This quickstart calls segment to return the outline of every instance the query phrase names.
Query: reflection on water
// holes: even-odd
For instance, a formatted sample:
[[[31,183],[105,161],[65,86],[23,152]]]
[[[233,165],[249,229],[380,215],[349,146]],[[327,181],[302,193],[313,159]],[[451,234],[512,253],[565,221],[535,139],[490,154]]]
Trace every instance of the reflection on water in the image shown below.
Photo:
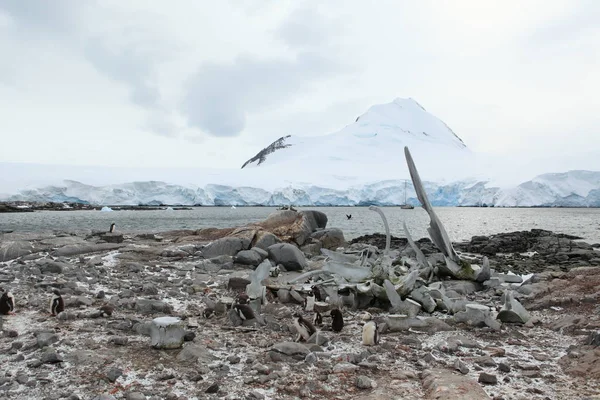
[[[179,229],[197,229],[209,227],[230,227],[260,221],[277,209],[273,207],[238,207],[234,209],[226,207],[199,207],[191,210],[123,211],[104,212],[96,211],[43,211],[31,213],[10,213],[0,214],[0,230],[13,230],[17,232],[36,231],[36,232],[56,230],[74,232],[97,230],[108,230],[112,222],[116,223],[118,231],[127,233],[144,232],[156,232]],[[444,224],[452,240],[457,241],[467,240],[476,235],[488,235],[496,233],[537,228],[584,237],[589,243],[600,243],[600,209],[534,208],[530,209],[438,207],[436,211]],[[384,232],[383,223],[377,214],[366,207],[307,207],[326,213],[329,219],[328,227],[337,227],[343,230],[347,239],[370,233]],[[396,236],[403,236],[402,223],[405,220],[414,237],[426,237],[429,220],[427,213],[420,207],[410,210],[403,210],[398,207],[386,207],[382,209],[387,216],[392,234]],[[346,214],[351,214],[353,218],[347,219]]]

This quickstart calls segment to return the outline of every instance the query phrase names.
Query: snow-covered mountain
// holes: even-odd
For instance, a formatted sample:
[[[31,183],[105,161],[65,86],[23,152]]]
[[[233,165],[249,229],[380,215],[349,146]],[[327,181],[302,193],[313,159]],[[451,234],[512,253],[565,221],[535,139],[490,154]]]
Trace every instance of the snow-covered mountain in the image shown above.
[[[390,103],[375,105],[349,125],[337,132],[322,136],[299,136],[287,135],[276,140],[242,165],[243,169],[258,167],[262,169],[276,168],[291,173],[315,167],[326,174],[334,169],[355,176],[367,173],[371,175],[371,182],[380,172],[393,168],[400,174],[404,175],[405,164],[403,157],[403,147],[408,146],[416,160],[428,160],[419,165],[425,176],[438,177],[447,179],[459,177],[464,178],[467,166],[474,161],[474,156],[461,139],[442,121],[428,112],[416,100],[398,98]]]
[[[223,169],[142,169],[138,168],[46,166],[31,164],[0,163],[0,200],[51,201],[59,202],[68,201],[115,205],[160,204],[203,205],[396,205],[404,203],[404,182],[410,178],[403,153],[404,145],[409,147],[433,204],[439,206],[467,206],[484,204],[499,206],[587,206],[600,207],[600,172],[582,171],[542,175],[525,182],[531,175],[519,178],[523,165],[536,164],[530,159],[503,159],[500,164],[470,151],[460,138],[442,121],[428,112],[413,99],[396,99],[390,103],[373,106],[349,125],[337,132],[322,136],[283,136],[237,168]],[[406,195],[409,204],[418,204],[410,182]],[[499,175],[489,173],[496,170]]]

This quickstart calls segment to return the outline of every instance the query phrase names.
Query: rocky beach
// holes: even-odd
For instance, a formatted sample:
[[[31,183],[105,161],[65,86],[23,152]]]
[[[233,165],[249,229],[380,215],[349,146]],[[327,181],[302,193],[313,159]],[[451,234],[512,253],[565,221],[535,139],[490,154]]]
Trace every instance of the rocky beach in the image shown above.
[[[15,295],[15,315],[3,315],[0,360],[5,372],[0,378],[0,397],[10,399],[397,399],[597,399],[600,394],[600,308],[600,250],[571,236],[537,230],[474,237],[468,242],[453,244],[460,261],[457,270],[450,261],[454,250],[442,250],[428,239],[390,238],[388,247],[385,235],[368,235],[346,242],[342,230],[327,226],[327,216],[319,211],[278,211],[260,223],[226,229],[185,230],[126,235],[116,232],[32,234],[4,233],[0,238],[0,286]],[[156,317],[175,316],[181,339],[171,347],[155,345]],[[293,317],[299,312],[310,321],[317,310],[323,317],[323,325],[306,341],[298,339]],[[374,320],[381,338],[375,346],[362,345],[363,325]],[[48,307],[54,289],[60,290],[66,310],[52,317]],[[246,292],[255,318],[243,319],[234,311]],[[340,308],[345,324],[340,332],[332,331],[329,309]],[[316,301],[307,307],[304,300],[315,295]]]

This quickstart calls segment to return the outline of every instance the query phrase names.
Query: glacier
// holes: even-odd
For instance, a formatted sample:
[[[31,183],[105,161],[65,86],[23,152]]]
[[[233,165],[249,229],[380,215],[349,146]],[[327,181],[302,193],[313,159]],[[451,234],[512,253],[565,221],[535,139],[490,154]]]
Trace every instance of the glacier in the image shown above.
[[[406,197],[409,204],[419,205],[403,158],[404,147],[408,146],[419,168],[428,197],[434,206],[559,207],[600,207],[600,171],[573,170],[562,173],[540,174],[528,172],[533,170],[546,171],[537,160],[516,157],[492,159],[487,155],[472,152],[458,135],[444,122],[430,113],[414,99],[395,98],[391,103],[374,105],[350,124],[335,132],[318,136],[283,135],[236,168],[152,168],[21,164],[0,162],[0,201],[72,202],[99,205],[161,205],[252,206],[392,206],[404,203],[404,183],[408,182]],[[597,163],[593,162],[589,168],[596,168]]]
[[[404,180],[387,180],[349,187],[344,190],[309,184],[295,184],[270,190],[255,187],[208,184],[203,187],[189,187],[157,181],[135,182],[114,185],[94,186],[66,179],[62,184],[26,189],[0,198],[5,201],[52,202],[74,202],[101,205],[161,205],[246,206],[280,206],[284,205],[305,206],[395,206],[404,203]],[[600,171],[571,171],[564,173],[545,174],[511,188],[494,187],[485,181],[464,180],[448,183],[425,181],[424,186],[433,206],[442,206],[551,207],[600,207]],[[419,206],[412,183],[407,181],[407,203]]]

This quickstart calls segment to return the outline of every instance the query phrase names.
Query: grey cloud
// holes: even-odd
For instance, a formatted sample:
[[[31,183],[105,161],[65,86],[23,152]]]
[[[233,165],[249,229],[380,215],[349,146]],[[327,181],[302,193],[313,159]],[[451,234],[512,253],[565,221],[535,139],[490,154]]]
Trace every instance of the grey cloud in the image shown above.
[[[200,67],[196,74],[189,80],[182,110],[190,125],[216,136],[235,136],[245,128],[247,112],[263,111],[284,101],[309,88],[313,84],[342,70],[342,66],[336,61],[313,52],[303,52],[298,54],[295,60],[277,60],[271,61],[257,60],[247,56],[237,58],[233,64],[228,65],[206,64]]]
[[[0,7],[3,9],[21,24],[27,34],[41,32],[59,34],[66,33],[73,29],[76,24],[78,14],[83,3],[78,0],[54,0],[50,1],[44,0],[1,0]]]

